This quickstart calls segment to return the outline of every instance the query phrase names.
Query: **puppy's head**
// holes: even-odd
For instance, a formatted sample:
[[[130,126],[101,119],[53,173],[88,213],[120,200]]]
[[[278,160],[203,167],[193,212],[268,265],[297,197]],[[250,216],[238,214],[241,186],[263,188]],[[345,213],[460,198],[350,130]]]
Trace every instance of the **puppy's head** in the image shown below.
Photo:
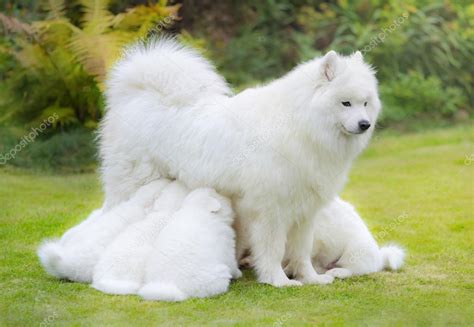
[[[197,210],[203,210],[221,217],[227,222],[232,223],[234,216],[234,212],[232,208],[230,200],[223,196],[217,193],[214,189],[208,188],[201,188],[191,191],[183,202],[183,206],[190,208],[194,208]]]

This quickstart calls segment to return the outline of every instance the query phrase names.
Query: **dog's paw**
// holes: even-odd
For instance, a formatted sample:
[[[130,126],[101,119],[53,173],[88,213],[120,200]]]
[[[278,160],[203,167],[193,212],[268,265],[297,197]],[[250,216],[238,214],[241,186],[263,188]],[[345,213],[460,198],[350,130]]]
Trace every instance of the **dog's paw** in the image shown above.
[[[324,274],[316,274],[300,279],[300,281],[304,284],[316,284],[323,285],[332,283],[334,281],[334,277],[330,275]]]
[[[304,284],[301,282],[296,280],[290,279],[285,276],[284,278],[275,278],[263,279],[259,279],[259,282],[271,285],[275,287],[286,287],[301,286]]]
[[[332,276],[336,278],[343,279],[352,276],[352,272],[350,270],[343,268],[334,268],[327,271],[326,274]]]
[[[304,284],[301,282],[296,280],[290,279],[284,281],[280,281],[276,283],[271,284],[272,286],[279,287],[290,287],[301,286]]]

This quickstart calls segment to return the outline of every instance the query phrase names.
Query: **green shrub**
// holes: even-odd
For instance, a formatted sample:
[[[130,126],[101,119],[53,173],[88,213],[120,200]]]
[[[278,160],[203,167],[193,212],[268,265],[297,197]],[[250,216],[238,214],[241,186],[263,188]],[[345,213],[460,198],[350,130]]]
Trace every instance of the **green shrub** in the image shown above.
[[[381,84],[390,83],[397,78],[398,74],[416,71],[424,75],[435,76],[447,88],[452,86],[458,88],[466,95],[460,105],[466,108],[472,106],[474,99],[473,85],[474,67],[471,63],[474,52],[474,29],[472,24],[474,20],[474,5],[461,2],[435,1],[428,2],[420,1],[378,1],[354,0],[323,3],[315,7],[307,5],[302,6],[298,13],[298,23],[307,35],[311,35],[314,40],[314,46],[324,51],[333,50],[348,54],[358,49],[364,52],[366,60],[376,66]]]
[[[383,122],[403,124],[404,119],[450,118],[457,111],[464,116],[474,115],[474,66],[471,62],[474,55],[474,5],[472,1],[414,0],[340,0],[329,1],[309,0],[215,1],[211,0],[191,1],[176,0],[170,7],[167,1],[137,1],[135,7],[128,9],[129,2],[120,0],[47,1],[44,6],[38,6],[34,1],[22,0],[12,5],[0,5],[0,25],[5,33],[0,38],[0,124],[9,123],[25,126],[35,126],[47,116],[57,114],[58,118],[50,133],[62,132],[80,127],[94,129],[103,114],[102,82],[107,70],[127,42],[169,29],[180,33],[180,39],[195,46],[208,49],[205,54],[216,63],[219,69],[237,90],[250,85],[280,76],[300,62],[332,50],[349,55],[358,49],[363,51],[366,60],[377,69],[385,106]],[[14,18],[16,6],[32,11],[31,15],[19,15],[26,23]],[[179,8],[180,19],[175,20]]]
[[[219,68],[230,82],[238,85],[249,85],[282,75],[301,61],[332,50],[345,54],[350,54],[358,49],[363,51],[366,60],[376,68],[378,78],[386,93],[387,105],[387,122],[403,121],[403,117],[410,118],[450,117],[458,109],[473,114],[474,92],[473,84],[474,67],[471,63],[474,53],[474,5],[466,1],[410,1],[382,0],[324,1],[303,0],[299,1],[279,1],[267,0],[256,2],[243,1],[244,5],[209,5],[210,1],[195,5],[195,12],[188,8],[188,16],[183,17],[183,21],[195,21],[194,25],[186,26],[194,36],[207,40]],[[402,100],[388,94],[403,94],[400,90],[387,91],[388,87],[401,85],[425,90],[417,96],[404,95]],[[443,91],[445,98],[433,104],[433,94],[428,92],[430,87]],[[201,16],[201,11],[212,18],[205,21],[207,26],[203,27],[200,20],[189,16]],[[433,76],[426,83],[421,76]],[[419,81],[421,85],[411,85],[410,80]],[[417,71],[417,77],[405,77]],[[221,30],[218,25],[226,25]]]
[[[114,14],[109,10],[110,2],[105,0],[85,0],[73,1],[58,0],[45,1],[41,7],[44,11],[36,17],[33,22],[23,22],[0,11],[0,31],[4,32],[0,39],[0,123],[34,126],[53,113],[58,116],[52,130],[56,132],[82,127],[94,129],[103,114],[102,90],[106,72],[120,55],[125,45],[146,37],[152,26],[157,34],[165,27],[173,23],[172,19],[164,20],[170,16],[176,16],[179,5],[170,6],[164,1],[139,5],[124,12]]]
[[[77,129],[66,132],[57,133],[49,137],[41,135],[29,142],[25,142],[25,137],[28,133],[23,133],[20,137],[18,130],[8,129],[2,129],[0,133],[1,140],[0,149],[0,167],[4,164],[22,168],[32,169],[42,171],[65,173],[89,172],[95,170],[97,158],[96,151],[96,146],[94,140],[94,134],[87,130],[81,129]],[[24,146],[19,147],[24,142]]]
[[[391,80],[381,85],[380,91],[384,107],[381,118],[382,123],[398,122],[415,118],[419,119],[424,118],[452,118],[462,104],[466,102],[464,94],[459,88],[453,87],[444,88],[440,79],[435,76],[424,77],[420,72],[412,72],[407,74],[401,74],[398,79]]]
[[[8,128],[0,126],[0,155],[4,155],[3,156],[15,146],[23,133],[18,133],[17,129],[11,128],[13,127]],[[5,161],[2,156],[1,158],[0,156],[0,166]]]

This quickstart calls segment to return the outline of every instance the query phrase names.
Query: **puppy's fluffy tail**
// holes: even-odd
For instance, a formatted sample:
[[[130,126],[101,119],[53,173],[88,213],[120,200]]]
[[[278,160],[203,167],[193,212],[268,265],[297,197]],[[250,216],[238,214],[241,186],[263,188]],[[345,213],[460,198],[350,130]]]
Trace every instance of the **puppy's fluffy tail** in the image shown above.
[[[405,251],[399,246],[392,244],[380,247],[380,251],[383,262],[383,269],[397,270],[401,268],[404,262],[405,255]]]
[[[62,256],[62,249],[57,240],[46,240],[38,249],[37,253],[41,264],[47,273],[57,278],[61,279],[66,277],[62,272],[62,265],[63,261]]]
[[[137,43],[126,50],[122,59],[116,63],[108,77],[107,84],[107,102],[110,109],[120,104],[129,103],[131,99],[142,99],[149,94],[148,98],[165,106],[178,108],[194,104],[198,99],[217,94],[230,94],[231,92],[225,80],[217,73],[212,65],[194,50],[184,46],[171,38],[159,38],[145,43]]]
[[[187,299],[187,295],[182,292],[175,284],[167,283],[148,283],[138,291],[138,295],[147,300],[153,300],[173,302],[182,301]]]

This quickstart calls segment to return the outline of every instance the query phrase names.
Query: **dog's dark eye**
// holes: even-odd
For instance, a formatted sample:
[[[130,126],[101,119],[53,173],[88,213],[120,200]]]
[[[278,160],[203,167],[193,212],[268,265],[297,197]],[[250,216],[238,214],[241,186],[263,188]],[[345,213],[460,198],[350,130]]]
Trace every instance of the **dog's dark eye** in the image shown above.
[[[364,102],[364,106],[367,106],[367,102]]]
[[[342,102],[343,105],[347,107],[350,107],[351,106],[351,102],[347,101]]]

